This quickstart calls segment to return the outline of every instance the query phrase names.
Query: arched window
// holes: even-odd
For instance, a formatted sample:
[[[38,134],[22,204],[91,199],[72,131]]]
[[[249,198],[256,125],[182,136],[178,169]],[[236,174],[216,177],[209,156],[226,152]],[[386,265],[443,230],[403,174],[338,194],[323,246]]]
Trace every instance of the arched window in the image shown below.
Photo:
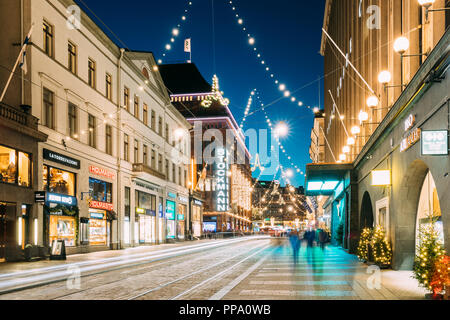
[[[149,74],[148,70],[144,67],[142,70],[142,74],[143,74],[145,78],[149,79]]]

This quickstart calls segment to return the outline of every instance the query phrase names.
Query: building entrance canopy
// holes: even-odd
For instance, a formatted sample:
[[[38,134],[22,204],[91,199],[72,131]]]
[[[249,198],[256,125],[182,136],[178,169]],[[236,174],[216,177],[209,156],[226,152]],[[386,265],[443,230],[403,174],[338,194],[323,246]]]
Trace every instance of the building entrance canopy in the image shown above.
[[[343,187],[342,183],[348,175],[353,169],[353,164],[308,164],[306,170],[306,180],[305,187],[307,196],[329,196],[333,195],[338,188]]]

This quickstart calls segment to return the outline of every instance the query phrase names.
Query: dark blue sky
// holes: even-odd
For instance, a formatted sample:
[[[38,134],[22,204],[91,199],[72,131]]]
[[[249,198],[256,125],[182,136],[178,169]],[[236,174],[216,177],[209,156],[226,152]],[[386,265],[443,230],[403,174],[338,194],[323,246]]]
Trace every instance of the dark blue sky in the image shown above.
[[[83,5],[83,1],[117,36],[129,49],[152,51],[157,59],[163,59],[163,63],[181,62],[189,58],[183,49],[183,40],[188,37],[192,38],[193,61],[207,80],[211,79],[214,73],[218,74],[221,89],[231,101],[231,109],[238,122],[242,119],[251,90],[257,88],[263,101],[266,105],[280,98],[282,94],[270,78],[248,43],[248,38],[236,21],[236,12],[242,17],[247,30],[256,40],[255,45],[280,83],[284,83],[292,93],[303,87],[294,95],[306,105],[314,107],[319,105],[319,79],[323,74],[323,60],[319,53],[325,0],[304,1],[282,0],[234,0],[237,10],[233,12],[228,0],[214,0],[215,33],[213,31],[212,0],[192,0],[192,6],[188,6],[189,0],[170,0],[158,1],[128,0],[125,5],[114,5],[115,1],[99,0],[76,1],[89,13]],[[266,109],[272,122],[287,121],[290,127],[290,136],[282,140],[287,152],[292,157],[294,164],[304,171],[306,164],[312,162],[309,158],[310,133],[313,123],[313,113],[304,107],[300,107],[286,99],[282,100]],[[263,111],[248,117],[245,128],[267,129]],[[166,44],[170,43],[171,30],[181,23],[180,33],[166,57],[162,57]],[[292,181],[296,185],[304,185],[304,177],[296,173]],[[281,162],[286,169],[291,167],[289,161],[281,154]],[[181,20],[185,9],[189,9],[186,21]],[[273,176],[264,176],[263,179],[272,180]],[[253,104],[251,111],[260,106]],[[117,39],[112,37],[117,44],[122,45]],[[106,31],[104,26],[96,21]]]

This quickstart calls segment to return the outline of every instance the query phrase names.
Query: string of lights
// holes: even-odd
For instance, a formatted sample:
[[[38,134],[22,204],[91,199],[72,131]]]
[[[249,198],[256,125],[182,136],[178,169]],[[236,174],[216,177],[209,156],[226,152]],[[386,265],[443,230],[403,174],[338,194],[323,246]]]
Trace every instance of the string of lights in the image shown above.
[[[262,65],[269,79],[274,82],[275,86],[283,93],[283,98],[289,98],[292,103],[300,107],[304,107],[304,103],[295,96],[293,91],[292,93],[285,84],[279,81],[275,74],[271,69],[269,65],[264,58],[262,53],[256,46],[256,40],[254,36],[250,33],[248,33],[248,29],[246,25],[244,20],[238,12],[236,5],[230,0],[229,4],[231,8],[235,13],[236,22],[242,29],[243,33],[245,33],[248,40],[249,45],[253,48],[253,51],[256,56],[258,63]],[[313,110],[310,106],[306,106],[308,109]]]
[[[171,36],[170,40],[166,45],[165,43],[164,52],[162,55],[163,58],[165,58],[170,51],[171,51],[172,47],[176,41],[176,40],[180,33],[181,32],[182,24],[187,21],[188,17],[189,10],[192,6],[193,2],[192,1],[188,1],[186,5],[186,9],[185,9],[183,14],[180,18],[180,20],[176,27],[174,27],[171,31]],[[161,58],[162,59],[158,59],[158,64],[162,64],[163,63],[163,59]]]

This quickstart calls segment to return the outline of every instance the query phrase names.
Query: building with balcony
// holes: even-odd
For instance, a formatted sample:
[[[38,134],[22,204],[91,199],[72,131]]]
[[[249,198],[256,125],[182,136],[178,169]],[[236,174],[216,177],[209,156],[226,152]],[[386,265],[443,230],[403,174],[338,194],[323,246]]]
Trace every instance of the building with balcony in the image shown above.
[[[36,150],[32,149],[34,169],[33,188],[44,193],[44,204],[36,209],[37,244],[50,246],[54,240],[64,240],[69,254],[74,253],[112,249],[184,239],[189,193],[187,185],[190,154],[190,136],[176,137],[174,132],[180,128],[189,131],[190,125],[172,105],[151,52],[133,51],[117,46],[82,9],[79,25],[71,21],[68,8],[76,4],[71,0],[51,0],[39,1],[25,0],[21,1],[4,1],[0,3],[0,28],[8,31],[0,39],[3,50],[0,54],[0,65],[12,68],[19,52],[21,43],[34,22],[34,30],[27,51],[28,71],[22,79],[16,74],[5,98],[5,103],[15,106],[23,104],[32,106],[31,115],[40,120],[36,128],[41,136],[49,136],[45,142],[40,141]],[[4,84],[9,74],[7,67],[0,70],[0,83]]]

